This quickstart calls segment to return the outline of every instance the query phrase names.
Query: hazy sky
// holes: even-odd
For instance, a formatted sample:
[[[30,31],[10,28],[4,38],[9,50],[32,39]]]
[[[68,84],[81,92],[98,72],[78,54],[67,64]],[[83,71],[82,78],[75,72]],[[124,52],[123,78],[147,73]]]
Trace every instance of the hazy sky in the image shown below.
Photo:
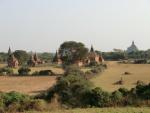
[[[133,39],[137,45],[141,49],[146,49],[150,48],[150,0],[0,0],[0,51],[8,51],[9,44],[13,50],[18,49],[22,49],[36,51],[49,51],[54,52],[59,46],[62,42],[72,40],[79,41],[85,43],[89,48],[92,43],[96,50],[109,51],[115,48],[126,49],[131,43]]]

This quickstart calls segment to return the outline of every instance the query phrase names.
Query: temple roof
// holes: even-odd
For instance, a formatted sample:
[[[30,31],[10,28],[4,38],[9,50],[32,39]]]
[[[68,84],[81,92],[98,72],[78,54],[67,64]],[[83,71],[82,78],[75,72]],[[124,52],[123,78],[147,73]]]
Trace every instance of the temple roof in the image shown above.
[[[129,53],[133,52],[137,52],[138,50],[137,46],[135,45],[134,41],[133,41],[131,46],[127,48],[127,52]]]

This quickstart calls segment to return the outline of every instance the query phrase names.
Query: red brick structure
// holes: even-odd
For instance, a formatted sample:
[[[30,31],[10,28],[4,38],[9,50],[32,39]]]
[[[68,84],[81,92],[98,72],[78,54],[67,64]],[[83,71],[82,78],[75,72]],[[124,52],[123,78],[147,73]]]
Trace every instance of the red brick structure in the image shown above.
[[[16,59],[13,53],[11,53],[11,51],[10,46],[8,52],[8,56],[7,63],[8,67],[13,68],[17,68],[19,65],[19,61],[18,63],[17,57]]]

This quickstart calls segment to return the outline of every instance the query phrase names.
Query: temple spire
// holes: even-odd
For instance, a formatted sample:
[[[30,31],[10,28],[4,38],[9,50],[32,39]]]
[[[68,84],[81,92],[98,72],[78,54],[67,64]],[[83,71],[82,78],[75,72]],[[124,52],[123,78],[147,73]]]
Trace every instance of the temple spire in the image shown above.
[[[12,54],[10,46],[9,47],[8,52],[8,56],[10,56]]]
[[[91,48],[90,52],[94,52],[93,44],[92,46],[91,44]]]
[[[58,51],[56,49],[55,57],[54,55],[53,62],[57,62],[58,60]]]
[[[132,41],[132,45],[135,45],[134,41]]]

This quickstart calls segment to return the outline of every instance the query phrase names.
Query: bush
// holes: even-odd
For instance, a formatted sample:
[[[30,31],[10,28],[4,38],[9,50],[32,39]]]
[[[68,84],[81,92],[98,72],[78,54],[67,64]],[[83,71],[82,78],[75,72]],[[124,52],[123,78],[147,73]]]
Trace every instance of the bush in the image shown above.
[[[95,74],[99,73],[99,69],[98,68],[94,68],[90,70],[92,71],[91,72]]]
[[[132,73],[128,72],[124,72],[124,75],[130,75]]]
[[[39,73],[40,72],[36,71],[31,74],[33,75],[39,75]]]
[[[30,68],[26,67],[21,67],[18,71],[19,75],[29,75],[29,72],[32,70]]]
[[[29,110],[27,111],[32,110],[41,111],[46,109],[47,105],[45,101],[43,100],[31,98],[32,97],[19,93],[15,92],[12,92],[8,93],[0,93],[0,113],[6,113],[6,111],[11,112],[9,113],[23,112]]]
[[[14,72],[12,68],[11,68],[5,67],[7,68],[1,68],[0,70],[0,74],[5,75],[10,75],[14,74]]]
[[[109,93],[104,91],[100,88],[96,88],[94,89],[89,91],[85,93],[84,94],[82,102],[83,102],[85,106],[90,106],[93,107],[91,106],[100,107],[108,107],[111,100],[110,98],[110,94]]]
[[[17,92],[9,92],[11,93],[7,93],[3,95],[4,102],[6,106],[7,106],[12,103],[25,101],[26,100],[30,99],[30,97],[26,95],[21,94]]]
[[[31,100],[30,105],[30,110],[42,111],[46,109],[46,102],[45,101],[40,99],[35,99],[37,100]]]
[[[136,93],[139,98],[143,99],[150,100],[150,84],[146,85],[137,85],[136,88]]]
[[[120,92],[121,92],[124,97],[128,95],[129,94],[129,90],[125,88],[121,88],[117,90]]]
[[[19,111],[21,105],[19,104],[21,103],[15,102],[13,103],[12,103],[7,107],[7,111],[10,113],[17,113],[15,112]]]
[[[95,61],[91,62],[90,62],[89,66],[88,64],[89,67],[98,66],[98,63]]]
[[[54,94],[57,94],[58,95],[60,100],[59,101],[63,104],[73,107],[81,106],[82,104],[81,105],[82,96],[84,93],[85,92],[91,88],[91,83],[85,79],[82,75],[80,76],[72,75],[68,75],[63,77],[62,77],[59,79],[54,87],[55,88],[50,89],[47,95],[49,95],[46,97],[51,97],[46,99],[50,100],[52,96],[53,97]]]
[[[122,100],[123,96],[123,94],[119,91],[114,91],[112,94],[112,99],[113,101],[117,101],[118,102]]]
[[[48,75],[52,76],[55,75],[51,70],[43,70],[39,72],[39,75]]]
[[[67,66],[65,69],[65,71],[64,76],[71,75],[80,76],[84,76],[84,74],[80,69],[79,67],[73,65],[71,66]]]

